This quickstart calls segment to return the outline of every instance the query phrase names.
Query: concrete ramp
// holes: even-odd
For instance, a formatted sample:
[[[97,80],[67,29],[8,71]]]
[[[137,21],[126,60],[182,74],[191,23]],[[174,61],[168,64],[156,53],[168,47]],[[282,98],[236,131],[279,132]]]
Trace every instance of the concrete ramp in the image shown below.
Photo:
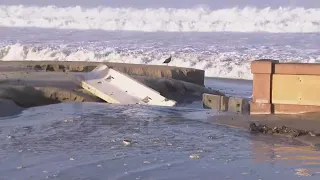
[[[106,101],[109,103],[122,104],[144,104],[148,105],[169,106],[173,106],[177,103],[175,101],[167,99],[159,94],[160,93],[150,88],[126,75],[119,72],[113,69],[108,68],[106,65],[101,64],[91,71],[83,75],[77,75],[77,80],[80,86],[81,86],[88,91]]]

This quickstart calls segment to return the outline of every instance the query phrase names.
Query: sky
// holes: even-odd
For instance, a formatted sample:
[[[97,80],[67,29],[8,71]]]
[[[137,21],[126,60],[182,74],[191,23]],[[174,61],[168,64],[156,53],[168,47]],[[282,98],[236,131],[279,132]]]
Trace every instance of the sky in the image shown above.
[[[41,6],[54,5],[62,7],[67,6],[72,6],[79,5],[85,7],[107,6],[112,7],[124,7],[147,8],[156,8],[160,7],[173,8],[189,8],[196,7],[200,5],[206,6],[212,9],[217,9],[234,7],[255,6],[260,8],[269,6],[273,8],[291,6],[296,6],[308,8],[320,8],[320,0],[179,0],[181,1],[173,0],[0,0],[0,4],[5,5],[16,5],[20,4],[27,5],[37,5]]]

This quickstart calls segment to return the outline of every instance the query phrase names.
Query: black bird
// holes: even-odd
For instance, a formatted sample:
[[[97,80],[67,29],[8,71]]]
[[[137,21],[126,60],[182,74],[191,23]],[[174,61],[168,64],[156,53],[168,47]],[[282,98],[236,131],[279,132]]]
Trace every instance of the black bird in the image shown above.
[[[145,98],[141,100],[142,102],[147,103],[149,102],[149,99],[152,100],[150,97],[146,96]]]
[[[171,55],[170,57],[166,59],[163,63],[163,64],[167,64],[167,66],[169,62],[170,63],[172,59]]]
[[[114,79],[114,77],[110,75],[111,76],[109,76],[105,79],[111,81],[109,80]]]

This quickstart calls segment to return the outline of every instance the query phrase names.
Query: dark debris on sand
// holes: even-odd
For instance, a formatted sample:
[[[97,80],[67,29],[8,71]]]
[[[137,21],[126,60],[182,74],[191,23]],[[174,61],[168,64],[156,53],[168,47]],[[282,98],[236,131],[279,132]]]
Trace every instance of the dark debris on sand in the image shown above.
[[[253,133],[273,134],[275,135],[277,134],[282,135],[286,135],[290,137],[297,137],[306,135],[315,136],[320,136],[320,134],[318,134],[311,132],[303,130],[294,129],[286,127],[287,126],[275,127],[269,127],[265,125],[261,125],[257,123],[252,122],[249,126],[249,131]]]

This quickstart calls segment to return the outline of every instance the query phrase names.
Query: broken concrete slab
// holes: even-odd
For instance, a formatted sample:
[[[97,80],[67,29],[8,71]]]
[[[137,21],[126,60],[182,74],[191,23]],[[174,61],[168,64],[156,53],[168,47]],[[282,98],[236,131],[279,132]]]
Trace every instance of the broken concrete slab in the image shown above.
[[[78,84],[86,90],[99,97],[109,103],[118,104],[143,104],[148,105],[169,106],[173,106],[177,103],[175,101],[168,99],[160,95],[160,93],[153,89],[126,75],[108,67],[106,65],[100,64],[95,69],[88,73],[76,76]]]

